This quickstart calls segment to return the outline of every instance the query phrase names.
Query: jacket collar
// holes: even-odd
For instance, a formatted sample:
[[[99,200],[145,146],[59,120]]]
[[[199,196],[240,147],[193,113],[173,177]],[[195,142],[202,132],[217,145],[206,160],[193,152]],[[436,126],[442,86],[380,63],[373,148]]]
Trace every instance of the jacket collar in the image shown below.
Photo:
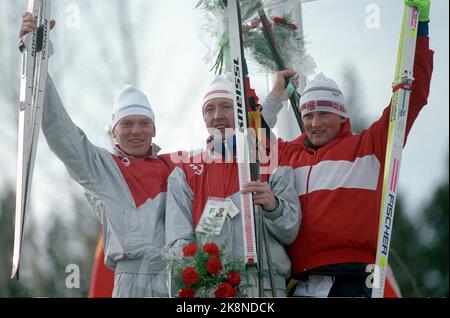
[[[122,150],[119,145],[115,144],[113,148],[113,151],[116,156],[123,158],[136,158],[134,157],[129,155]],[[154,144],[152,144],[151,149],[151,154],[150,154],[145,158],[148,159],[156,159],[158,155],[158,154],[161,150],[161,149],[158,145]]]

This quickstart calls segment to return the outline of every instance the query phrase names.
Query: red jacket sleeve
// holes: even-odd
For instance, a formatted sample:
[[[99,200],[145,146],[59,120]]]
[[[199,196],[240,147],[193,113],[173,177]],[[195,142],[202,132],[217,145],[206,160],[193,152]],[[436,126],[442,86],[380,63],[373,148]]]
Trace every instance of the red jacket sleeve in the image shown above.
[[[434,52],[429,49],[429,38],[426,36],[418,36],[417,41],[413,74],[414,78],[410,100],[405,137],[405,145],[408,136],[413,124],[422,108],[427,104],[429,93],[433,67],[433,58]],[[369,134],[373,141],[374,151],[380,161],[384,161],[385,156],[391,106],[389,105],[384,111],[381,118],[372,125],[365,133]]]
[[[427,104],[432,76],[433,64],[433,58],[434,52],[429,49],[429,37],[421,36],[417,38],[416,57],[417,62],[415,62],[414,67],[413,75],[415,79],[413,83],[408,114],[405,141],[405,145],[408,136],[413,124],[422,108]]]

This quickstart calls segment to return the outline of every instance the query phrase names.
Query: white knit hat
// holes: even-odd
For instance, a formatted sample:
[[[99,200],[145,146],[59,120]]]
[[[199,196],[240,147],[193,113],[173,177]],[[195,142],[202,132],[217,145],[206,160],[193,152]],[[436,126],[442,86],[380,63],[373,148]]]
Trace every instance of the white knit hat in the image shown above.
[[[336,82],[328,78],[323,73],[319,73],[312,81],[306,85],[300,100],[300,110],[302,117],[311,112],[331,112],[348,119],[349,115],[345,105],[345,100],[342,92]]]
[[[130,85],[125,85],[125,87],[118,92],[115,99],[113,109],[114,109],[112,117],[112,129],[114,129],[118,122],[125,117],[133,115],[142,115],[150,118],[155,125],[155,115],[146,95],[136,88]]]
[[[225,73],[225,74],[217,76],[210,85],[205,95],[203,100],[202,107],[204,107],[207,102],[214,99],[223,98],[234,100],[235,96],[234,97],[235,86],[233,83],[233,78],[231,73]]]

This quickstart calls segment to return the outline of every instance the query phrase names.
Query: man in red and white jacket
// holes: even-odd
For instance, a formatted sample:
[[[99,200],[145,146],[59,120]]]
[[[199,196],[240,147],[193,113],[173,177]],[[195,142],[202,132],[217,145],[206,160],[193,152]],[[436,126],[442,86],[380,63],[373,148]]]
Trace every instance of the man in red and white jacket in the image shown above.
[[[305,134],[290,142],[279,142],[280,164],[293,167],[295,174],[295,180],[302,211],[302,221],[299,233],[294,243],[287,249],[292,263],[292,277],[299,281],[293,292],[293,296],[305,296],[370,297],[371,291],[366,285],[366,264],[374,264],[377,244],[377,235],[390,111],[390,106],[385,109],[381,118],[370,127],[357,135],[353,135],[343,95],[337,84],[332,80],[320,74],[305,88],[300,104],[302,116],[305,126]],[[433,51],[429,50],[428,24],[429,0],[406,1],[406,5],[418,5],[420,10],[419,36],[417,42],[414,69],[415,80],[412,89],[406,131],[407,136],[422,107],[427,104],[433,64]],[[273,124],[274,118],[265,118]]]
[[[209,139],[207,149],[197,154],[188,155],[173,171],[169,177],[166,214],[166,243],[177,250],[195,238],[199,243],[213,242],[221,246],[225,259],[244,260],[244,241],[241,212],[240,191],[247,193],[253,192],[254,203],[262,207],[261,214],[255,214],[256,221],[262,216],[267,227],[268,233],[265,243],[270,249],[274,278],[275,296],[280,297],[285,296],[286,281],[290,275],[290,261],[284,246],[291,244],[297,235],[301,218],[298,199],[295,191],[293,169],[288,166],[278,166],[274,172],[264,180],[247,183],[243,189],[239,188],[238,168],[235,151],[234,120],[234,85],[228,76],[218,76],[208,89],[202,102],[203,116],[207,128],[213,138]],[[268,258],[264,252],[262,262],[264,296],[272,296],[268,274]],[[280,95],[285,94],[283,87]]]

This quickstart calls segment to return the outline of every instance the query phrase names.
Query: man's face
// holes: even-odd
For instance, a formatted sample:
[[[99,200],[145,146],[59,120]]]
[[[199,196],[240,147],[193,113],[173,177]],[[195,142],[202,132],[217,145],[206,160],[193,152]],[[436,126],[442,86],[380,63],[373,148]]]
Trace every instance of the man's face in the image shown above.
[[[307,136],[311,143],[317,147],[320,147],[325,145],[332,141],[340,132],[343,124],[346,120],[346,119],[334,113],[328,112],[312,112],[303,116],[304,125]]]
[[[203,115],[206,126],[210,134],[216,138],[220,138],[225,139],[234,133],[235,124],[234,113],[234,102],[230,99],[224,98],[220,98],[211,100],[206,103],[203,108]]]
[[[122,150],[129,155],[138,158],[144,158],[149,155],[152,143],[152,138],[155,137],[155,127],[153,121],[148,117],[140,115],[131,115],[120,120],[113,131],[113,136]]]

